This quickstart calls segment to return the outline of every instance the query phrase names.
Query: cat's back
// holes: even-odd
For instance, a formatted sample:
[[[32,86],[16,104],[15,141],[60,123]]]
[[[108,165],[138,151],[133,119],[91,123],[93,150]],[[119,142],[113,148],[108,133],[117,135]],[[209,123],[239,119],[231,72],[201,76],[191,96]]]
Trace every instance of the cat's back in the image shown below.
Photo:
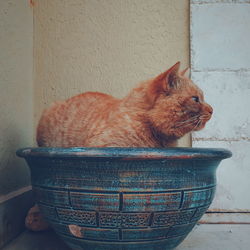
[[[92,132],[92,127],[99,122],[99,126],[104,125],[107,118],[112,111],[119,102],[119,99],[114,98],[113,96],[98,92],[86,92],[70,98],[65,101],[57,102],[53,103],[50,107],[43,112],[37,128],[37,142],[39,146],[65,147],[76,146],[84,146],[84,141],[89,137]]]
[[[119,100],[112,96],[104,93],[98,92],[86,92],[72,97],[66,100],[65,103],[69,104],[78,103],[85,104],[85,105],[89,103],[94,103],[92,102],[103,100],[108,102],[113,101]]]

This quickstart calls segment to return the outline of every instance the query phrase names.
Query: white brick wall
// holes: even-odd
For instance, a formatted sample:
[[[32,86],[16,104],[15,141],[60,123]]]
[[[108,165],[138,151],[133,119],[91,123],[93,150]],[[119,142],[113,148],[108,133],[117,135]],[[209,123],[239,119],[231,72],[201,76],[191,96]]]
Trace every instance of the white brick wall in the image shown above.
[[[193,135],[193,147],[220,147],[227,148],[233,152],[233,158],[223,161],[218,170],[218,183],[216,196],[211,208],[214,209],[221,209],[239,211],[250,211],[250,103],[250,1],[236,0],[214,0],[210,1],[202,0],[191,0],[191,57],[192,79],[204,90],[205,98],[214,108],[214,113],[213,117],[204,130]]]
[[[194,36],[192,43],[192,49],[194,53],[192,55],[192,64],[195,70],[201,71],[206,70],[227,70],[250,69],[250,44],[249,40],[250,36],[250,4],[234,3],[211,3],[209,4],[192,4],[192,32]]]

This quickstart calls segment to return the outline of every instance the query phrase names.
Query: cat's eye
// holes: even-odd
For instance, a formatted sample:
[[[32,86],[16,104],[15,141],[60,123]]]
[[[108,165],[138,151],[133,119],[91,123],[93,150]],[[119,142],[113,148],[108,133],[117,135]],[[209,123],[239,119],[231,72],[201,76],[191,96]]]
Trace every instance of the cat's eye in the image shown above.
[[[192,100],[198,103],[200,101],[198,96],[192,96]]]

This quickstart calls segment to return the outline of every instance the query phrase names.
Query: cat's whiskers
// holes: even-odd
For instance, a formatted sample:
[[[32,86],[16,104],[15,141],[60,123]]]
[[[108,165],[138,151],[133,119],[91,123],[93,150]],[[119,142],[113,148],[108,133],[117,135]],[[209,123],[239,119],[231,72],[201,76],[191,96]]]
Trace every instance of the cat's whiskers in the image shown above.
[[[178,125],[179,124],[184,124],[195,120],[200,116],[198,115],[193,117],[192,117],[187,120],[180,122],[175,123]]]
[[[200,120],[199,119],[192,130],[193,131],[195,131],[200,125],[202,121]]]
[[[197,121],[195,120],[196,121],[192,121],[186,124],[182,124],[178,126],[175,126],[175,128],[183,128],[188,127],[194,125],[196,125]]]
[[[199,117],[199,115],[192,117],[189,119],[185,121],[179,122],[176,123],[175,128],[179,128],[184,127],[182,128],[187,127],[193,125],[195,123],[196,125],[196,121],[199,120],[200,120]]]
[[[202,115],[200,118],[200,120],[208,120],[210,117],[210,115]]]

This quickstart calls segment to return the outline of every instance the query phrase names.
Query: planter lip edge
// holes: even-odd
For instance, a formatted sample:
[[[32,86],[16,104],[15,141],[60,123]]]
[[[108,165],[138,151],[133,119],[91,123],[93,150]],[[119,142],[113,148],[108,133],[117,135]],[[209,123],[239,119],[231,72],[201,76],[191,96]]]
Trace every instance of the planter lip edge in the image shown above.
[[[58,147],[29,147],[25,148],[21,148],[16,151],[16,155],[23,158],[37,157],[42,158],[78,158],[87,159],[102,158],[126,160],[193,160],[203,160],[216,159],[221,160],[232,157],[232,152],[226,149],[222,148],[206,148],[186,147],[164,148],[147,148],[139,147],[141,148],[123,147],[70,147],[66,148]]]

